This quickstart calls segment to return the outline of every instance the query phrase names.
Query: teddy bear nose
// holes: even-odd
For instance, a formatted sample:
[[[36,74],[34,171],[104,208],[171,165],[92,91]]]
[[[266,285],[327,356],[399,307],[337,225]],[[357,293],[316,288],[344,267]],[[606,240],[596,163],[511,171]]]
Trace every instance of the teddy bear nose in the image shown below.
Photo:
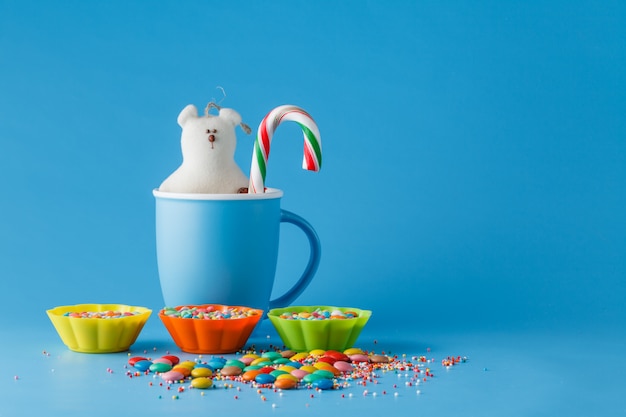
[[[208,139],[211,144],[211,148],[213,149],[214,147],[214,143],[216,139],[215,133],[217,133],[217,130],[215,129],[207,129],[206,132],[208,135]]]

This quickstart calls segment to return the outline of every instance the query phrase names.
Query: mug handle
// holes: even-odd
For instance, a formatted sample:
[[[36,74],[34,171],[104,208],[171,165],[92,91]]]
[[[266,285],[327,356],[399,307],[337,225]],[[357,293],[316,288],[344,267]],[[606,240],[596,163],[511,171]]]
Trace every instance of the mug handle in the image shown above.
[[[294,286],[283,295],[269,302],[269,309],[284,307],[288,305],[300,295],[310,282],[318,268],[321,255],[321,246],[318,235],[310,224],[302,217],[292,212],[281,209],[281,213],[280,222],[290,223],[300,228],[305,233],[310,245],[310,254],[308,263],[303,273]]]

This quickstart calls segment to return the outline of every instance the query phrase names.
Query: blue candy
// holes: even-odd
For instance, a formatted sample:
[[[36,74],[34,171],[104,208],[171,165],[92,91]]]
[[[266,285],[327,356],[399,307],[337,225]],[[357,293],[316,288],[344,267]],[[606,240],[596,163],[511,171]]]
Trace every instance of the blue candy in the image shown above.
[[[312,382],[312,386],[319,389],[324,390],[332,389],[334,385],[333,381],[330,379],[318,379]]]
[[[273,383],[276,379],[274,375],[267,373],[261,373],[257,375],[256,374],[255,380],[257,383],[262,384],[269,384]]]
[[[148,370],[153,363],[152,361],[148,360],[142,360],[135,363],[134,366],[137,370],[142,371],[142,372]]]
[[[210,367],[215,370],[220,369],[224,367],[225,361],[223,361],[216,359],[211,359],[208,363],[209,367]]]

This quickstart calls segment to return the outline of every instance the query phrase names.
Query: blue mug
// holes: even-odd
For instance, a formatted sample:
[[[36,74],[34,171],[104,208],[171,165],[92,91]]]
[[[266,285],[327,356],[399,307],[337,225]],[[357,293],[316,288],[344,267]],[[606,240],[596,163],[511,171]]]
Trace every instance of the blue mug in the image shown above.
[[[269,189],[264,194],[187,194],[153,191],[156,202],[156,242],[158,270],[163,298],[166,306],[196,305],[209,303],[251,307],[265,310],[289,306],[310,283],[318,267],[321,253],[321,246],[316,232],[308,222],[294,213],[281,209],[280,202],[283,192],[277,189]],[[280,225],[281,221],[293,224],[304,232],[310,245],[309,260],[302,275],[290,289],[278,298],[270,300],[274,282],[278,254]]]

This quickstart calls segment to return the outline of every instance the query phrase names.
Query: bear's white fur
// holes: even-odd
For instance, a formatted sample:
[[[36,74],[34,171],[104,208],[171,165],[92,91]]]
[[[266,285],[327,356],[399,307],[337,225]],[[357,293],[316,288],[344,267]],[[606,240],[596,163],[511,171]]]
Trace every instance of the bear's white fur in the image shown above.
[[[182,127],[181,144],[183,160],[181,166],[172,173],[159,187],[160,191],[179,193],[205,193],[216,194],[237,193],[240,188],[248,186],[248,179],[234,160],[236,145],[236,136],[235,129],[238,124],[249,134],[249,128],[242,123],[241,117],[234,109],[220,108],[216,105],[208,104],[206,115],[199,118],[197,108],[191,104],[183,109],[178,117],[178,124]],[[211,106],[219,109],[219,115],[211,115],[208,111]]]

